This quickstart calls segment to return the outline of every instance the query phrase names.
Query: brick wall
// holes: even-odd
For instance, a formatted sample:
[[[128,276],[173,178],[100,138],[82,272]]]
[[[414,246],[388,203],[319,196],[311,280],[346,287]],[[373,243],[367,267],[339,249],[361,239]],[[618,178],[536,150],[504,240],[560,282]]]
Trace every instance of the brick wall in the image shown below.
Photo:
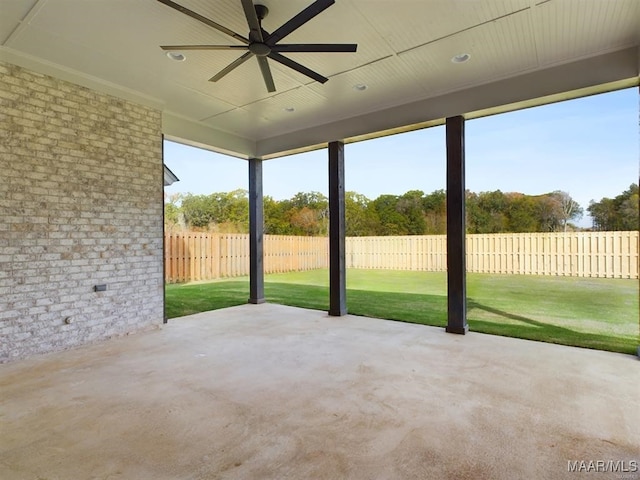
[[[158,326],[163,320],[162,156],[160,112],[60,80],[0,62],[0,362],[67,348]],[[96,284],[107,284],[107,292],[94,292]]]

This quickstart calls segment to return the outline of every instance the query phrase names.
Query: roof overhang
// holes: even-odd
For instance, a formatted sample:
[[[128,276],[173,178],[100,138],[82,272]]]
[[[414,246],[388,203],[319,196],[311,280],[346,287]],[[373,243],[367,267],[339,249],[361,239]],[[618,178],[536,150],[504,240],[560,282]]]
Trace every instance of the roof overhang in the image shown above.
[[[164,186],[169,186],[178,181],[179,181],[178,177],[165,165],[164,164],[163,168]]]

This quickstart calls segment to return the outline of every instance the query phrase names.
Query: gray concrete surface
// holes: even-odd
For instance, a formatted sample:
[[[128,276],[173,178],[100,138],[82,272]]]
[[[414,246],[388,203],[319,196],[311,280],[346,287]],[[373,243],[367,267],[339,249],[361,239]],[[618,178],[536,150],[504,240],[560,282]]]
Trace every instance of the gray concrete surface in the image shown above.
[[[640,472],[601,472],[570,472],[568,462],[614,461],[617,469],[633,470],[633,461],[640,461],[640,364],[636,357],[471,333],[463,337],[445,333],[442,329],[357,317],[329,318],[325,313],[268,304],[242,306],[173,320],[160,330],[0,366],[1,409],[0,416],[0,479],[29,479],[481,479],[640,478]]]

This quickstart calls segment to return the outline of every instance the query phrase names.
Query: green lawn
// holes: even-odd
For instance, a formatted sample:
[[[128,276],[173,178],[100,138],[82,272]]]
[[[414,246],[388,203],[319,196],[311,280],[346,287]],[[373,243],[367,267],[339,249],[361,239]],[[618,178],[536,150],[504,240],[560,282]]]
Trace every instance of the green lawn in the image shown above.
[[[467,274],[468,320],[472,331],[634,354],[639,343],[638,282],[633,280],[475,274]],[[347,301],[349,313],[366,316],[439,326],[446,325],[446,273],[375,270],[349,270],[347,274]],[[166,289],[166,310],[169,318],[246,303],[248,296],[248,279],[240,278],[212,282],[177,285],[168,285]],[[328,270],[315,271],[268,275],[265,279],[265,294],[269,302],[322,310],[328,310]]]

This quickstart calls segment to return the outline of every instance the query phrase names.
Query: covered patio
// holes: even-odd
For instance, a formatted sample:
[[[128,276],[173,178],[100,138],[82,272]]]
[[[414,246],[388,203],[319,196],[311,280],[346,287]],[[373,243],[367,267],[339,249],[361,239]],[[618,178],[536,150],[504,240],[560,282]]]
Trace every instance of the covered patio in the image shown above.
[[[297,51],[294,58],[324,75],[314,77],[273,61],[271,86],[262,61],[238,64],[224,79],[207,80],[237,58],[237,52],[164,51],[161,45],[226,44],[242,39],[259,58],[272,47],[246,38],[249,1],[167,0],[9,0],[0,2],[0,283],[0,350],[2,403],[0,437],[1,479],[50,478],[195,478],[570,478],[601,461],[610,475],[637,475],[640,377],[635,357],[469,333],[466,320],[465,243],[465,120],[640,85],[640,5],[636,0],[600,1],[531,0],[459,2],[342,0],[262,2],[271,12],[264,25],[264,38],[316,4],[324,10],[285,40],[291,43],[358,43],[358,52],[318,55]],[[348,316],[345,275],[345,143],[446,124],[447,153],[448,321],[447,330]],[[174,320],[164,326],[163,237],[163,138],[246,160],[250,195],[251,304]],[[313,149],[326,149],[330,205],[330,314],[264,304],[262,162]],[[233,38],[211,24],[217,22],[240,34]]]
[[[563,2],[529,0],[464,2],[324,0],[290,2],[134,0],[127,2],[64,0],[3,1],[0,28],[0,63],[2,156],[0,166],[7,180],[0,184],[2,197],[0,313],[2,341],[1,363],[154,328],[163,323],[163,138],[241,158],[248,164],[250,269],[249,303],[264,303],[264,253],[263,162],[304,151],[326,148],[330,230],[330,316],[347,314],[345,264],[345,144],[437,125],[446,125],[446,180],[448,311],[447,333],[466,334],[465,197],[465,122],[471,119],[640,85],[640,5],[636,0]]]
[[[598,471],[598,478],[634,478],[637,472],[640,414],[637,405],[640,374],[629,356],[473,333],[464,337],[446,334],[442,329],[352,316],[333,318],[322,312],[270,304],[242,306],[175,319],[160,330],[6,365],[0,372],[3,397],[1,470],[3,479],[60,478],[212,479],[216,478],[313,479],[456,479],[571,478]]]

